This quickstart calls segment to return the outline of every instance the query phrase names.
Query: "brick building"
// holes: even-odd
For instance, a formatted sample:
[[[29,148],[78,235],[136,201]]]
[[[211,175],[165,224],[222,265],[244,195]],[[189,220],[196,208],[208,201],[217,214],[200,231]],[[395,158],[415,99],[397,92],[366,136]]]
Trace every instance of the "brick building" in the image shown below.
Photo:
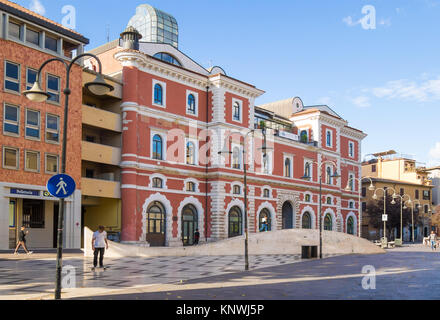
[[[0,250],[15,247],[19,226],[24,225],[29,228],[28,245],[32,248],[53,248],[56,241],[55,233],[58,213],[58,202],[46,192],[46,183],[50,177],[59,172],[61,151],[63,112],[65,68],[61,63],[52,63],[46,66],[42,73],[41,86],[52,95],[46,103],[35,103],[25,98],[21,93],[31,87],[41,64],[49,58],[57,57],[69,61],[73,55],[82,53],[84,45],[89,41],[81,35],[16,4],[5,0],[0,0],[0,73],[1,77],[0,96],[0,123],[1,127],[0,140],[2,162],[0,172]],[[66,201],[65,246],[69,248],[80,248],[81,222],[81,121],[82,73],[79,64],[72,70],[67,153],[67,172],[77,181],[77,191]]]
[[[122,241],[149,244],[153,246],[179,246],[192,244],[194,231],[199,228],[202,241],[213,241],[241,235],[244,231],[244,162],[248,164],[248,199],[247,208],[250,232],[258,232],[264,217],[268,220],[269,230],[296,228],[318,228],[318,213],[319,193],[318,164],[322,169],[323,184],[322,189],[322,218],[325,229],[358,235],[358,185],[353,179],[361,176],[361,140],[366,136],[363,132],[353,128],[328,106],[305,106],[299,97],[258,106],[254,103],[264,92],[253,85],[231,77],[220,67],[205,69],[178,49],[177,23],[173,17],[148,5],[140,5],[121,39],[113,41],[91,51],[99,56],[103,64],[104,73],[122,81],[123,91],[121,104],[122,120],[121,182],[122,216]],[[97,66],[90,59],[84,64],[93,70]],[[336,168],[342,178],[332,178]],[[262,150],[264,138],[270,149]],[[311,177],[310,182],[302,179],[305,173]],[[351,191],[344,190],[347,184],[351,186]],[[333,161],[336,167],[324,162]],[[267,135],[262,135],[262,127]]]

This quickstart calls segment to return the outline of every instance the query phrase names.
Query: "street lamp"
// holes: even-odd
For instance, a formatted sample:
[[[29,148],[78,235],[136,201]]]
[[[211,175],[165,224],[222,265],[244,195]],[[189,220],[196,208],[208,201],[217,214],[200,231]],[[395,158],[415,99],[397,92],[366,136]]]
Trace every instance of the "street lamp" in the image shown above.
[[[337,172],[337,166],[335,162],[331,161],[325,161],[321,163],[315,162],[311,162],[311,164],[316,164],[318,168],[319,184],[319,258],[322,259],[322,165],[328,163],[335,167],[334,173],[329,177],[334,178],[339,178],[340,176]],[[304,175],[301,179],[309,181],[312,179],[306,169]],[[309,169],[312,170],[312,168]]]
[[[225,139],[225,144],[224,149],[218,152],[219,155],[224,154],[231,154],[233,153],[226,144],[229,140],[229,137],[234,134],[238,134],[244,138],[243,149],[243,160],[244,182],[244,210],[245,222],[244,220],[245,226],[245,270],[248,271],[249,269],[248,238],[249,238],[248,231],[248,225],[247,202],[247,165],[246,154],[247,144],[246,142],[249,135],[250,134],[254,135],[255,130],[250,130],[245,134],[238,132],[230,132]],[[262,149],[265,155],[268,149],[270,149],[266,147],[266,133],[265,129],[262,130],[264,137],[264,141]]]
[[[393,190],[393,197],[394,199],[397,195],[395,189],[391,187],[387,187],[386,189],[384,188],[378,188],[376,189],[372,198],[375,200],[379,199],[378,198],[377,195],[377,191],[383,191],[384,197],[384,215],[386,215],[386,197],[388,188]],[[384,219],[384,236],[383,238],[385,242],[387,242],[386,231],[386,222]]]
[[[351,186],[350,185],[350,181],[354,181],[354,180],[359,182],[358,193],[358,208],[359,212],[358,231],[358,236],[361,237],[361,229],[362,213],[361,198],[362,180],[367,179],[371,180],[370,181],[370,186],[367,188],[371,191],[372,191],[376,190],[370,177],[366,177],[358,178],[353,177],[353,178],[348,179],[346,188],[344,190],[347,192],[351,192],[353,191]]]
[[[394,199],[398,197],[400,198],[400,241],[402,245],[403,243],[403,209],[407,209],[406,203],[411,204],[412,204],[412,202],[410,196],[406,194],[403,195],[395,194],[394,193],[393,198],[391,204],[396,204],[395,200]],[[404,196],[408,197],[408,201],[404,201]]]
[[[103,95],[114,90],[113,86],[106,83],[102,75],[102,64],[98,57],[89,53],[85,53],[75,57],[69,64],[61,58],[52,58],[44,62],[39,69],[35,82],[31,89],[22,93],[30,100],[34,102],[44,102],[51,96],[47,92],[43,91],[40,84],[41,72],[46,65],[52,62],[60,62],[66,67],[66,87],[63,91],[65,97],[64,116],[63,139],[61,165],[61,172],[63,175],[66,171],[66,159],[67,137],[68,112],[69,96],[71,94],[70,85],[70,72],[75,63],[80,59],[87,56],[94,58],[99,63],[99,73],[94,81],[86,83],[85,86],[93,93],[97,95]],[[55,299],[61,299],[61,283],[62,261],[63,239],[64,216],[65,206],[65,199],[60,199],[59,211],[58,214],[57,249],[56,279],[55,290]]]

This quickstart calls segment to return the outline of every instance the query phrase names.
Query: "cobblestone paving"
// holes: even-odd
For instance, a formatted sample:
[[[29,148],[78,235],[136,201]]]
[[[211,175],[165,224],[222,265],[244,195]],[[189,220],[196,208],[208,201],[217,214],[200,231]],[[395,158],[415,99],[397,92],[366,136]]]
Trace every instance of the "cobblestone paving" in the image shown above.
[[[105,271],[98,269],[94,272],[91,271],[91,258],[86,259],[80,254],[69,254],[64,256],[63,265],[74,267],[76,279],[76,288],[100,288],[104,290],[125,289],[156,284],[177,283],[191,279],[240,272],[244,269],[244,256],[220,256],[186,257],[129,258],[105,258],[105,265],[109,268]],[[50,294],[54,291],[55,254],[37,254],[30,255],[23,254],[16,256],[8,254],[0,254],[0,299],[10,299],[16,296],[22,298],[31,298]],[[250,256],[250,262],[251,270],[301,262],[300,255],[262,255],[260,256]]]

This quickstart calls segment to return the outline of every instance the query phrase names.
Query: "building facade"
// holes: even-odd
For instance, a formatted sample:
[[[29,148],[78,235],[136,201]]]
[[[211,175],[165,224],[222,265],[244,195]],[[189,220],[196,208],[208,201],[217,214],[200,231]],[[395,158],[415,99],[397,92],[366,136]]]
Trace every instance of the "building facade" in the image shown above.
[[[375,154],[373,159],[362,163],[362,176],[366,178],[371,178],[375,188],[388,189],[388,195],[392,195],[395,192],[401,196],[405,195],[404,199],[409,210],[413,209],[415,216],[420,218],[414,224],[414,237],[416,241],[421,241],[423,237],[428,235],[431,230],[431,216],[433,211],[432,198],[432,191],[433,187],[432,182],[428,177],[428,173],[424,167],[418,167],[416,161],[408,156],[398,155],[393,151]],[[363,216],[362,232],[364,237],[371,240],[379,240],[383,235],[383,229],[378,229],[373,227],[370,222],[370,218],[367,212],[367,206],[374,202],[373,196],[375,192],[374,190],[369,190],[370,183],[369,179],[364,179],[363,182],[362,194],[363,198],[362,202]],[[403,241],[411,241],[412,226],[408,225],[403,227]],[[393,231],[393,238],[399,237],[399,232],[397,229]],[[383,199],[383,191],[378,191],[377,195],[379,199]],[[410,197],[412,204],[407,201]]]
[[[42,72],[42,88],[47,90],[51,96],[46,103],[35,103],[25,98],[22,93],[33,85],[38,70],[42,63],[48,59],[56,57],[68,61],[76,54],[80,54],[88,40],[79,34],[9,1],[0,0],[0,73],[1,77],[0,100],[1,149],[0,190],[0,249],[15,248],[19,227],[23,225],[29,228],[28,245],[32,248],[51,248],[55,247],[58,210],[58,201],[49,195],[45,188],[49,178],[60,171],[62,128],[64,109],[63,105],[64,97],[62,90],[65,85],[65,67],[60,63],[50,63]],[[77,181],[77,191],[66,200],[65,246],[69,248],[79,248],[81,235],[81,118],[82,80],[80,65],[73,67],[71,78],[72,92],[70,99],[67,158],[67,172]]]
[[[360,188],[354,179],[361,176],[361,141],[367,135],[351,126],[327,106],[305,106],[299,97],[259,106],[254,101],[265,92],[252,85],[231,77],[220,67],[205,69],[179,50],[177,43],[132,41],[143,37],[149,39],[145,32],[140,36],[133,28],[128,28],[121,38],[90,51],[98,55],[103,64],[104,73],[121,80],[123,84],[121,105],[122,121],[121,178],[122,220],[122,241],[160,246],[193,245],[195,229],[199,229],[201,242],[219,240],[244,234],[244,164],[247,164],[247,213],[250,232],[259,232],[263,219],[267,219],[270,231],[293,228],[319,228],[319,173],[322,169],[322,221],[325,229],[358,235],[359,219],[357,197]],[[161,11],[153,14],[170,21],[176,20]],[[90,59],[84,64],[92,69],[97,67]],[[336,172],[340,174],[340,178],[330,177]],[[348,183],[351,187],[350,191],[344,190]],[[302,179],[306,172],[310,180]],[[137,21],[142,10],[137,10]]]

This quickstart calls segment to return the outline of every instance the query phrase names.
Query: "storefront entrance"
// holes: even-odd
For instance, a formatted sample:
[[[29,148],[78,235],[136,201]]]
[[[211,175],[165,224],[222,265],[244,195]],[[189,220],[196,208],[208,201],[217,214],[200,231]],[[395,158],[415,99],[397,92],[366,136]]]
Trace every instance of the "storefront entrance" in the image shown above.
[[[197,228],[198,228],[197,215],[197,211],[194,206],[190,205],[188,205],[183,208],[182,213],[182,237],[183,245],[185,246],[189,246],[194,245],[194,234]]]

